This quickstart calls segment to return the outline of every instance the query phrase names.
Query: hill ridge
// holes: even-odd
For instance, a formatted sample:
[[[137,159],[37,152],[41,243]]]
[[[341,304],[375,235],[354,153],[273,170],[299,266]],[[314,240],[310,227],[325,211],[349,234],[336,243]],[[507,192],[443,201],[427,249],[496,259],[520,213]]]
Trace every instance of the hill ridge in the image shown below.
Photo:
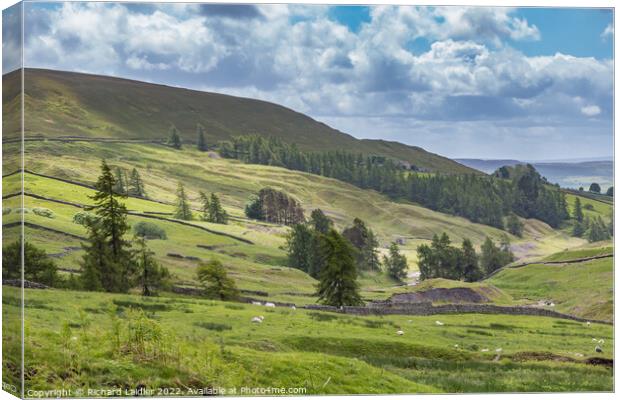
[[[480,172],[450,159],[427,151],[419,147],[380,139],[358,139],[309,116],[282,105],[266,101],[117,77],[44,69],[27,68],[24,72],[25,107],[26,111],[25,135],[52,138],[71,136],[121,138],[162,139],[167,136],[169,127],[173,125],[177,127],[185,143],[194,143],[197,123],[205,127],[208,142],[213,143],[239,135],[254,134],[277,137],[308,151],[344,150],[385,156],[410,163],[424,170],[443,173],[465,173],[480,174]],[[19,74],[13,72],[3,75],[5,111],[18,107],[20,89]],[[4,128],[6,139],[19,136],[19,121],[7,119]]]

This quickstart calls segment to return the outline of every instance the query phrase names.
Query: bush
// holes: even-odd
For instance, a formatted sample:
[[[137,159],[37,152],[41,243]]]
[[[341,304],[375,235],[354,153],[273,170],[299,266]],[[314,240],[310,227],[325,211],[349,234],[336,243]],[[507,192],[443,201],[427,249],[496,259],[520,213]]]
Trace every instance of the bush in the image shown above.
[[[11,213],[12,209],[8,207],[3,207],[2,211],[2,215],[6,215]]]
[[[585,204],[583,207],[584,209],[589,210],[594,210],[594,206],[593,205],[588,203],[589,204]]]
[[[76,213],[73,217],[73,223],[80,225],[86,226],[96,219],[96,215],[85,211],[83,211]]]
[[[36,207],[32,209],[33,213],[39,216],[45,217],[48,218],[55,218],[54,212],[48,208]]]
[[[139,222],[133,226],[134,233],[138,236],[149,239],[159,239],[166,240],[167,236],[165,230],[155,224],[148,222]]]
[[[21,214],[27,214],[31,212],[31,210],[27,208],[16,208],[15,211],[16,213]]]

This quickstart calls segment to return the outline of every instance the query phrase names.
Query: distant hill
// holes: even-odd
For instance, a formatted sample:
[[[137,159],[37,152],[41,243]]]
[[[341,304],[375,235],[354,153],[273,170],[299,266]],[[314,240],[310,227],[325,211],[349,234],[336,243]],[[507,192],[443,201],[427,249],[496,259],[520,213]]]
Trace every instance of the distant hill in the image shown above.
[[[593,181],[599,183],[604,190],[613,184],[613,161],[605,160],[599,161],[559,162],[530,162],[542,176],[546,177],[549,182],[558,184],[563,187],[570,188],[575,188],[584,187],[586,190]],[[455,159],[455,161],[476,169],[485,173],[491,173],[501,166],[513,166],[519,164],[526,164],[526,162],[509,159],[488,160],[476,159]]]
[[[330,127],[305,115],[279,105],[258,100],[173,87],[112,77],[39,69],[25,69],[26,136],[55,137],[72,136],[159,140],[167,136],[168,130],[172,123],[179,129],[184,142],[192,144],[195,140],[196,124],[201,123],[205,127],[208,141],[213,144],[236,135],[255,134],[277,137],[289,142],[294,142],[302,149],[316,151],[339,149],[391,157],[410,163],[424,170],[448,173],[480,173],[450,159],[428,152],[421,148],[383,140],[360,140]],[[6,110],[14,109],[19,102],[19,76],[16,72],[3,76],[4,90],[3,94]],[[4,126],[6,132],[17,131],[15,126]]]

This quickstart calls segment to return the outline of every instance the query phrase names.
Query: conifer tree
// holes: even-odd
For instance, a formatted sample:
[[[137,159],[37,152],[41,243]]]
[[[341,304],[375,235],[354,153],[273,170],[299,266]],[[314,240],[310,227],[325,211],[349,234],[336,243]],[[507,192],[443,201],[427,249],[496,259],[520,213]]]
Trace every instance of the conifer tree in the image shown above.
[[[580,198],[577,195],[575,198],[573,210],[573,218],[578,222],[583,222],[584,216],[581,204]]]
[[[179,132],[176,127],[172,125],[169,130],[169,135],[167,140],[167,144],[172,147],[176,149],[181,149],[182,147],[182,141]]]
[[[116,183],[110,168],[103,159],[101,167],[101,173],[95,186],[96,192],[91,198],[96,205],[85,208],[89,211],[94,210],[96,217],[88,226],[90,245],[85,246],[86,253],[83,258],[83,268],[88,276],[95,277],[101,281],[85,284],[85,287],[100,288],[106,291],[115,292],[124,292],[130,289],[134,272],[132,254],[130,249],[131,244],[123,238],[129,227],[127,220],[127,211],[125,205],[118,200],[126,197],[115,192]]]
[[[140,286],[143,296],[153,296],[157,294],[157,291],[165,288],[169,286],[171,276],[168,270],[157,262],[154,257],[154,253],[148,248],[146,240],[144,237],[136,237],[137,247],[136,258],[138,278],[137,279]]]
[[[325,264],[320,274],[320,278],[317,288],[317,292],[320,302],[337,307],[348,306],[354,306],[364,304],[359,293],[359,287],[357,281],[357,271],[351,246],[345,238],[336,231],[332,229],[325,237],[322,252],[325,258]]]
[[[480,270],[478,261],[478,257],[472,243],[469,239],[464,239],[461,249],[461,266],[463,273],[463,277],[466,282],[473,282],[477,281],[481,279],[483,274]]]
[[[127,187],[126,180],[127,182],[126,174],[125,170],[120,168],[121,167],[116,167],[115,170],[115,187],[114,189],[116,193],[121,195],[125,195],[128,193],[127,191]]]
[[[226,270],[223,264],[218,260],[212,259],[208,263],[200,265],[197,272],[197,279],[203,284],[206,297],[221,300],[236,300],[239,296],[239,292],[234,281],[228,277]]]
[[[207,151],[207,145],[205,137],[205,132],[204,128],[201,124],[197,124],[197,129],[196,127],[197,135],[197,149],[200,151]]]
[[[396,242],[392,242],[389,249],[389,255],[384,257],[384,265],[389,276],[396,280],[401,282],[405,280],[407,276],[407,272],[408,268],[406,256],[400,253],[398,245]]]
[[[183,220],[192,220],[192,214],[188,200],[184,188],[183,184],[179,181],[177,188],[177,199],[174,217],[175,218]]]
[[[228,224],[228,215],[221,205],[219,197],[214,193],[212,193],[209,200],[208,217],[208,221],[213,223],[222,224]]]
[[[201,218],[204,222],[209,220],[209,214],[210,206],[209,197],[205,192],[201,191],[200,190],[200,195],[201,211],[202,213]]]
[[[144,188],[144,184],[138,171],[136,168],[133,168],[131,172],[128,185],[128,189],[127,191],[129,195],[141,197],[146,197],[146,193]]]
[[[327,217],[321,209],[316,209],[311,212],[310,223],[315,230],[323,234],[328,234],[329,230],[333,228],[333,221]]]

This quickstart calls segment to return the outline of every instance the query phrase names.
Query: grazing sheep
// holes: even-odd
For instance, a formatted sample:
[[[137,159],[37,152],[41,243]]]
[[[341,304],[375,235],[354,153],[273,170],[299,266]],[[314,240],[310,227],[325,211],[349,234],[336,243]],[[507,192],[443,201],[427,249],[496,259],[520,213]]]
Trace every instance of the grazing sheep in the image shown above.
[[[259,305],[259,306],[263,304],[259,301],[252,301],[251,304],[254,305]]]
[[[586,324],[587,326],[591,326],[591,322],[589,321],[587,321]]]
[[[460,345],[456,344],[455,343],[454,348],[458,348],[459,346]]]
[[[264,321],[259,317],[253,317],[251,320],[252,323],[261,323]]]
[[[404,332],[401,330],[399,330],[395,333],[398,333],[396,334],[400,336],[404,335]]]
[[[584,355],[580,353],[574,353],[575,356],[579,357],[583,357]]]
[[[294,305],[292,305],[291,308],[292,310],[296,310],[296,306]]]
[[[603,351],[601,347],[597,345],[595,348],[595,352],[600,353],[604,352]]]
[[[444,324],[443,322],[439,321],[435,321],[435,324],[439,326],[443,326]]]
[[[274,303],[270,302],[266,302],[264,305],[267,307],[276,307]]]
[[[503,349],[501,348],[497,348],[495,351],[499,353],[503,351]]]
[[[481,352],[487,352],[490,350],[487,348],[483,348],[485,349],[481,349]]]

